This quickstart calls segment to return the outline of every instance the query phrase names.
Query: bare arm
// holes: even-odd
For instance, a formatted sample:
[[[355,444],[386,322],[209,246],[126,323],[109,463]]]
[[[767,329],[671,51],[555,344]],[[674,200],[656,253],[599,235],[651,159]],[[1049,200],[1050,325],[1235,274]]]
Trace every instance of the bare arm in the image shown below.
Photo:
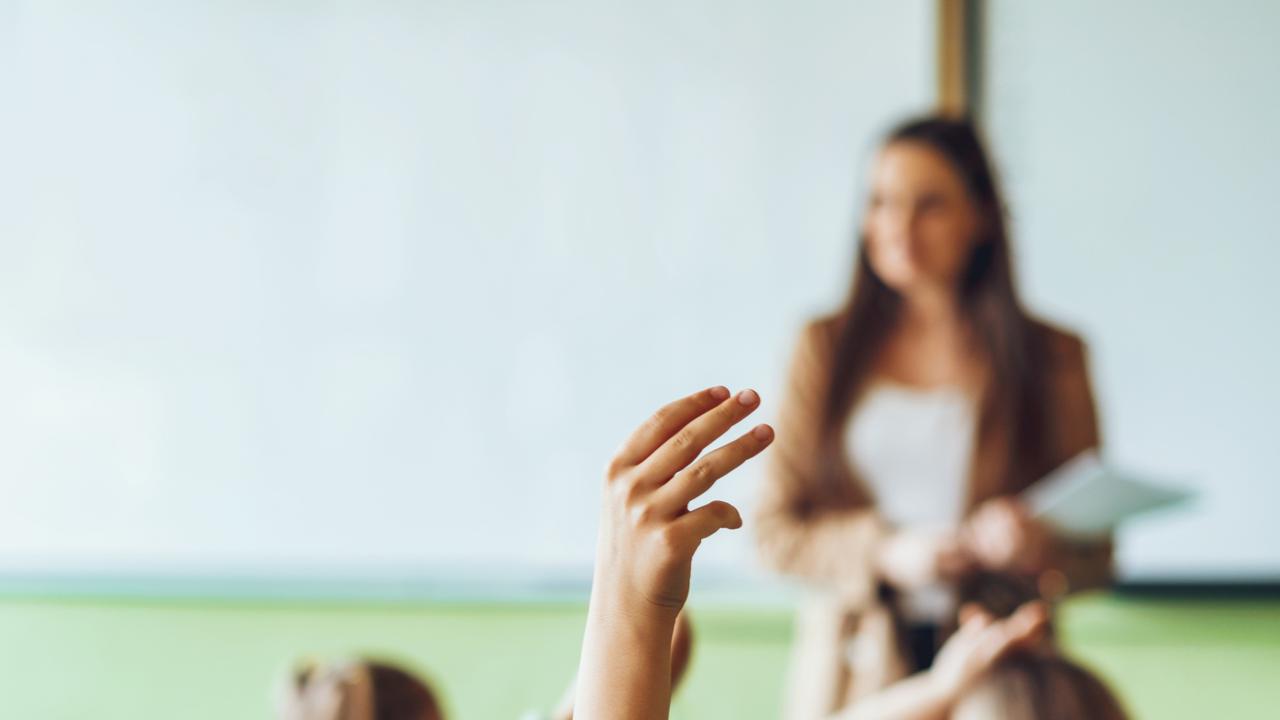
[[[689,396],[663,407],[626,441],[608,467],[592,591],[578,681],[574,716],[586,720],[662,720],[668,717],[671,691],[670,644],[677,617],[688,596],[692,557],[702,541],[722,528],[739,528],[743,522],[736,508],[718,500],[691,510],[687,507],[719,479],[770,445],[774,431],[765,424],[699,459],[703,450],[759,406],[759,396],[748,390],[731,397],[726,389],[718,386]]]

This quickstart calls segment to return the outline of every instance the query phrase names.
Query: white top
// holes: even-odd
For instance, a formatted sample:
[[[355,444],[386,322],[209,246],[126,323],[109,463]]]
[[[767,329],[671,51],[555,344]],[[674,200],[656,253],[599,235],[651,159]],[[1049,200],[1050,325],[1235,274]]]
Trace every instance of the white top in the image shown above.
[[[977,400],[965,390],[955,387],[920,389],[890,382],[876,381],[856,405],[845,430],[845,447],[852,469],[866,485],[882,517],[894,525],[922,529],[950,530],[957,527],[962,518],[977,424]],[[941,585],[902,594],[902,610],[908,621],[943,622],[954,612],[954,596],[948,587]]]

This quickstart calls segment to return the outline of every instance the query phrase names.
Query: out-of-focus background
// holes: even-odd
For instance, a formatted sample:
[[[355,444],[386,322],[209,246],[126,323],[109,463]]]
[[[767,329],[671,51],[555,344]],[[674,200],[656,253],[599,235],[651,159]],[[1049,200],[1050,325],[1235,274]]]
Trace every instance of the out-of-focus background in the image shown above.
[[[803,320],[836,307],[847,287],[867,163],[891,123],[938,104],[943,1],[641,2],[6,2],[0,5],[0,664],[7,718],[270,717],[272,688],[296,657],[372,652],[404,659],[436,680],[455,717],[510,717],[552,704],[574,671],[593,548],[601,466],[625,434],[664,399],[713,383],[760,389],[768,417],[793,340]],[[1030,306],[1088,338],[1108,459],[1196,491],[1192,505],[1131,523],[1119,535],[1120,590],[1071,601],[1063,617],[1067,646],[1110,679],[1138,717],[1266,717],[1280,702],[1280,528],[1276,407],[1280,407],[1280,249],[1273,194],[1280,185],[1280,6],[1264,0],[1084,2],[969,2],[964,90],[992,148],[1009,198],[1020,286]],[[707,542],[696,563],[694,610],[701,645],[674,717],[776,717],[794,589],[758,569],[746,531]],[[739,472],[715,493],[750,511],[761,466]]]

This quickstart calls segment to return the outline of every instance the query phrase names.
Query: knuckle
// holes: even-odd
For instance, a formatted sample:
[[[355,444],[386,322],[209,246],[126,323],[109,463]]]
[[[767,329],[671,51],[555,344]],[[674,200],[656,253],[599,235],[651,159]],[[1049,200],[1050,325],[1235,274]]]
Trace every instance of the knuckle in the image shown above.
[[[696,448],[697,438],[696,434],[690,429],[686,427],[676,434],[672,439],[672,447],[677,450],[683,452],[687,452]]]
[[[699,488],[709,487],[713,482],[715,478],[712,466],[710,462],[705,461],[699,463],[692,468],[689,473],[690,479],[695,486]]]
[[[623,463],[620,456],[614,455],[606,464],[604,470],[604,474],[607,480],[612,481],[616,479],[621,475],[623,468]]]
[[[637,503],[631,507],[629,514],[632,525],[636,527],[640,527],[650,524],[655,517],[655,512],[652,505],[648,503]]]
[[[628,473],[622,473],[612,478],[608,486],[608,490],[614,503],[619,504],[626,505],[630,503],[634,495],[634,482]]]

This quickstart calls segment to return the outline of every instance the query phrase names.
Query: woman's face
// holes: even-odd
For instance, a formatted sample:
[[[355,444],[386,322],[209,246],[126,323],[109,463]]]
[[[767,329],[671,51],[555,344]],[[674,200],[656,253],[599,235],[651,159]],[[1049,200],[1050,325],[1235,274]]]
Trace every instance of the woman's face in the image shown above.
[[[890,287],[906,295],[921,291],[955,291],[972,252],[979,225],[978,213],[959,175],[942,155],[925,144],[911,141],[898,141],[889,144],[880,153],[872,169],[870,202],[865,217],[863,231],[869,261],[876,275]]]

